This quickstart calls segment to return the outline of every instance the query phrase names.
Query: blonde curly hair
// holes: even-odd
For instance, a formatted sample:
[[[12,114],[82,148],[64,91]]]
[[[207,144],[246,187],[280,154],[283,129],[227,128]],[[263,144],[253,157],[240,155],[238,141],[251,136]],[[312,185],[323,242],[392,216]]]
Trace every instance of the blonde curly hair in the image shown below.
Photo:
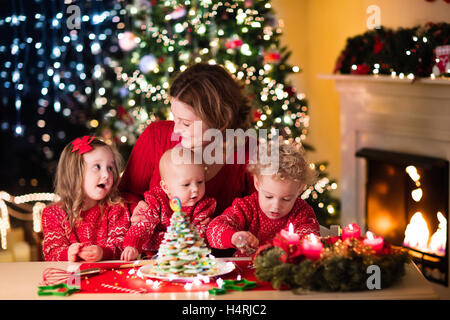
[[[317,179],[318,173],[313,169],[312,169],[305,158],[305,151],[301,144],[295,142],[289,143],[280,142],[279,151],[279,164],[277,172],[271,176],[281,180],[290,179],[294,181],[299,182],[302,184],[309,185],[313,184]],[[247,170],[253,175],[259,178],[262,174],[264,176],[263,169],[272,165],[270,164],[264,164],[259,161],[253,164],[249,164]]]

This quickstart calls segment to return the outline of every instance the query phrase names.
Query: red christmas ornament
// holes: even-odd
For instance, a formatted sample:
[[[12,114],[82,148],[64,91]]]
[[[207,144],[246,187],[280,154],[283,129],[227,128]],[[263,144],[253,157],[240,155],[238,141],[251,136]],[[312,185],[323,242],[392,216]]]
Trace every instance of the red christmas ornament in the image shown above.
[[[281,59],[281,55],[277,52],[266,52],[268,53],[264,53],[264,62],[267,63],[276,63],[280,61]]]
[[[255,110],[253,114],[253,121],[256,122],[260,120],[262,114],[263,113],[258,110]]]
[[[385,42],[383,41],[379,41],[379,37],[377,35],[375,38],[374,50],[373,48],[374,54],[377,54],[382,51],[385,45]]]
[[[129,113],[123,106],[119,105],[117,108],[118,118],[125,123],[129,125],[132,125],[134,122],[133,118],[131,117]]]
[[[296,89],[295,88],[291,86],[287,86],[286,89],[287,94],[288,92],[289,97],[291,97],[295,95],[296,91]]]
[[[364,75],[365,75],[369,73],[370,72],[370,68],[367,64],[363,63],[365,64],[361,64],[357,65],[357,66],[356,70],[352,70],[351,74]]]
[[[242,46],[243,42],[241,39],[233,39],[235,40],[231,40],[226,43],[226,48],[229,49],[234,49]]]

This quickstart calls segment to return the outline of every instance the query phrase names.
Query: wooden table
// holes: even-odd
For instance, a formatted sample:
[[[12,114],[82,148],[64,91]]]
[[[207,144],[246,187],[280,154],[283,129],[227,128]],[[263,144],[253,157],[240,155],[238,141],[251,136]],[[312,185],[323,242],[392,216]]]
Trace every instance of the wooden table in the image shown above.
[[[13,262],[11,263],[0,263],[0,300],[33,300],[38,299],[47,300],[51,299],[66,300],[120,300],[124,299],[151,300],[262,300],[316,300],[320,299],[331,300],[374,300],[381,299],[385,300],[396,299],[438,299],[438,297],[428,282],[413,263],[407,264],[405,276],[395,285],[386,289],[357,292],[335,293],[311,292],[300,295],[294,294],[290,291],[247,291],[243,292],[233,291],[223,295],[211,295],[207,292],[150,293],[146,294],[87,294],[77,293],[67,297],[41,297],[37,295],[37,288],[42,278],[43,270],[49,267],[56,267],[66,269],[68,265],[75,263],[63,262]]]

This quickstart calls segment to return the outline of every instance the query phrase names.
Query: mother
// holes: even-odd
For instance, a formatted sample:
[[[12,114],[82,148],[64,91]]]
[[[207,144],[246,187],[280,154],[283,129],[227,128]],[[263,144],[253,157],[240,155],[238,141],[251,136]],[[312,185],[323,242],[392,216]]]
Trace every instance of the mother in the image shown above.
[[[203,132],[209,128],[215,128],[224,133],[226,129],[248,129],[250,125],[249,117],[252,109],[248,99],[244,94],[242,88],[222,66],[199,63],[190,67],[176,77],[170,88],[170,99],[173,121],[158,121],[150,124],[139,137],[133,149],[122,177],[119,189],[126,201],[131,202],[130,210],[135,216],[138,212],[135,208],[137,203],[143,199],[144,192],[159,184],[160,178],[158,163],[163,153],[181,142],[182,147],[193,149],[200,146],[204,147],[212,142],[203,140]],[[215,215],[221,214],[227,207],[231,205],[234,198],[251,194],[254,190],[253,179],[246,171],[246,164],[229,164],[224,161],[220,163],[214,163],[206,167],[206,196],[213,197],[218,201]],[[194,122],[202,124],[202,131],[194,130]],[[140,202],[140,206],[145,204]]]

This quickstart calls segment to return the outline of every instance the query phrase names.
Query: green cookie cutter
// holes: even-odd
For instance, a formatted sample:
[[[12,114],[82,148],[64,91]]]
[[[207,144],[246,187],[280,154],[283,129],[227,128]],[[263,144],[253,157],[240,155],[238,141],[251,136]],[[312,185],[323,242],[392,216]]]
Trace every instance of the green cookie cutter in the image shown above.
[[[226,290],[222,288],[213,288],[207,291],[210,292],[208,293],[215,295],[221,295],[226,293]]]
[[[224,294],[229,290],[235,290],[242,291],[251,289],[257,287],[257,283],[253,281],[249,281],[245,279],[240,279],[242,280],[224,280],[222,288],[213,288],[207,291],[211,294],[218,295]]]
[[[257,283],[253,281],[249,281],[244,278],[245,279],[237,280],[224,280],[224,282],[223,287],[228,290],[237,290],[242,291],[251,289],[257,287]]]
[[[60,284],[53,285],[47,286],[39,286],[38,289],[38,293],[37,291],[38,296],[67,296],[73,293],[80,291],[80,288],[75,286],[68,286],[67,283],[62,283]],[[59,290],[61,289],[66,289],[64,290]]]

